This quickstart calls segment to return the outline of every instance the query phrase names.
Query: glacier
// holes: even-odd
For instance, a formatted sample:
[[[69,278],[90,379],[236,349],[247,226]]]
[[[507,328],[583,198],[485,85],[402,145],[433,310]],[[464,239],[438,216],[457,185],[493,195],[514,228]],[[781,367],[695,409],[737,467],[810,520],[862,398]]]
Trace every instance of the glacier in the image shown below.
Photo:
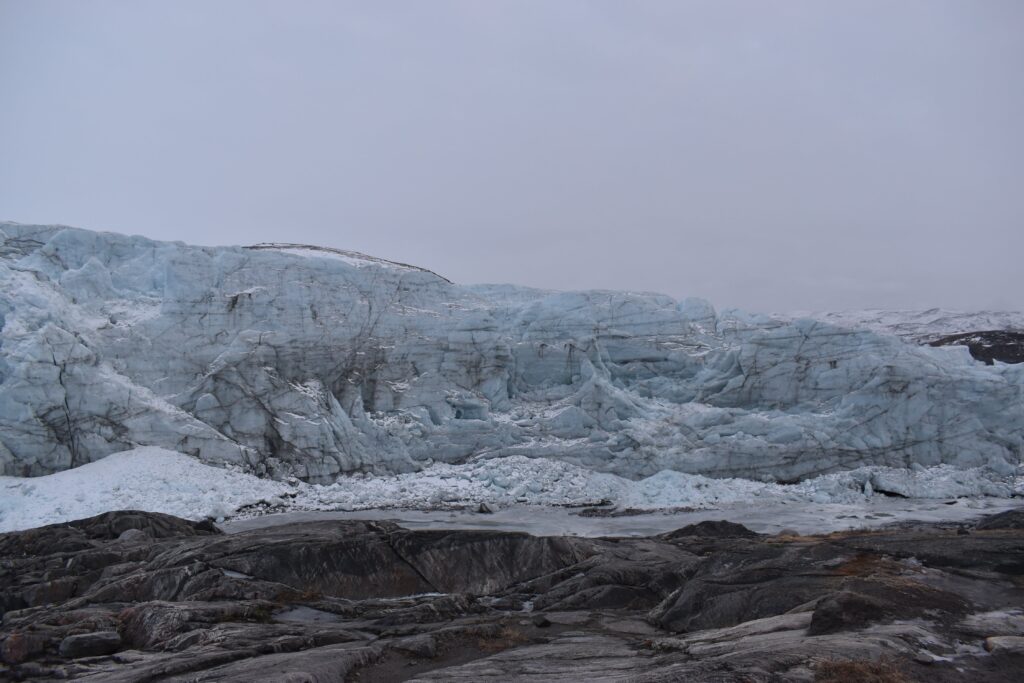
[[[850,321],[719,312],[708,302],[640,292],[557,292],[504,285],[458,285],[428,270],[343,250],[284,244],[210,248],[65,227],[0,223],[0,474],[16,477],[51,475],[139,447],[163,448],[192,456],[204,463],[273,479],[329,485],[345,474],[403,475],[430,467],[513,457],[551,459],[586,470],[638,481],[664,472],[787,483],[870,466],[916,469],[944,465],[1010,475],[1018,470],[1024,448],[1024,365],[979,363],[962,347],[922,347],[904,335]]]

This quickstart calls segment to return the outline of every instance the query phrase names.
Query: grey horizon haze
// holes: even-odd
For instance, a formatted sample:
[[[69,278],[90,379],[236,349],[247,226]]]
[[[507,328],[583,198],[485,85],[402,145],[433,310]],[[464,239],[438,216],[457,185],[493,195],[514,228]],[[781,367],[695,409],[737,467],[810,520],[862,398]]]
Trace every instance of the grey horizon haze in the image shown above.
[[[351,249],[430,268],[459,283],[502,282],[556,289],[596,288],[655,291],[759,311],[883,308],[1024,309],[1024,1],[1008,0],[577,2],[205,2],[0,0],[0,220],[65,224],[205,245],[299,242]]]

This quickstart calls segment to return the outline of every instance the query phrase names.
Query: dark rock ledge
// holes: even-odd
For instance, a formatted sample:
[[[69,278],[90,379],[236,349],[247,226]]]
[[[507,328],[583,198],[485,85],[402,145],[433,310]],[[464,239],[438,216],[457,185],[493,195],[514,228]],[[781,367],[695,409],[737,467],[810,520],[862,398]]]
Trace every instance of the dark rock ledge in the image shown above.
[[[159,514],[122,512],[0,536],[0,680],[328,682],[333,681],[893,681],[1018,681],[1024,664],[1024,513],[1019,511],[985,519],[974,528],[937,525],[811,537],[761,536],[733,523],[704,523],[647,539],[540,538],[518,533],[411,531],[386,522],[315,522],[223,535],[216,527]]]

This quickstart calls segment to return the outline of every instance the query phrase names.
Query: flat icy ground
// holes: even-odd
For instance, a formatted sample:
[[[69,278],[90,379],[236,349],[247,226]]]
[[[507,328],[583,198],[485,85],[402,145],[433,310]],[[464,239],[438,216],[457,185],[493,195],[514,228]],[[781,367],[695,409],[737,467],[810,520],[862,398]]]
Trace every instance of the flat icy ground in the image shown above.
[[[789,485],[734,479],[715,479],[666,470],[639,481],[593,471],[560,461],[517,456],[479,460],[460,465],[436,464],[420,472],[386,476],[352,476],[329,485],[274,481],[203,464],[191,456],[149,447],[126,451],[68,471],[32,478],[0,477],[0,532],[31,528],[126,509],[166,513],[193,520],[231,520],[226,529],[243,529],[311,519],[392,519],[405,526],[437,528],[485,528],[529,531],[534,534],[649,535],[710,518],[740,522],[759,532],[776,532],[786,528],[805,533],[875,526],[908,519],[958,521],[1008,508],[1024,494],[1024,476],[997,474],[984,468],[958,469],[947,466],[914,469],[866,468],[824,476]],[[482,502],[496,512],[491,515],[474,512]]]
[[[852,504],[805,504],[750,501],[701,510],[655,510],[618,516],[605,514],[593,515],[594,508],[574,509],[538,506],[514,506],[497,510],[490,514],[467,511],[370,510],[325,512],[321,511],[289,512],[226,521],[219,526],[228,534],[295,523],[334,520],[384,520],[412,530],[469,530],[478,529],[525,532],[535,536],[644,537],[665,533],[704,521],[727,521],[741,524],[759,533],[774,534],[785,531],[806,535],[875,528],[899,522],[971,522],[979,517],[1021,507],[1020,499],[961,499],[946,501],[875,498]]]

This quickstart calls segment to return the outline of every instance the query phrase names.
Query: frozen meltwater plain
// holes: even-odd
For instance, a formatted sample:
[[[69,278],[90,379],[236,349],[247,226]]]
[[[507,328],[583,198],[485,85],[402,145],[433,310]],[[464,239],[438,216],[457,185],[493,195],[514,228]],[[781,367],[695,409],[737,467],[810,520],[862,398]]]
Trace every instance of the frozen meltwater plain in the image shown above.
[[[309,519],[338,518],[388,518],[418,528],[501,528],[542,534],[625,535],[659,533],[701,520],[725,518],[745,524],[758,531],[777,531],[785,527],[805,533],[878,525],[904,519],[967,519],[1015,505],[1010,499],[1024,494],[1024,477],[1002,477],[985,468],[959,469],[946,466],[911,471],[877,466],[822,476],[791,485],[704,477],[667,471],[636,481],[554,460],[517,457],[475,460],[461,465],[435,464],[418,473],[354,476],[326,486],[296,481],[277,481],[203,464],[193,457],[149,446],[119,453],[75,469],[34,478],[0,477],[0,532],[23,529],[125,509],[162,512],[190,519],[233,519],[224,528],[236,530]],[[592,505],[631,511],[622,517],[582,517],[571,509]],[[478,504],[485,503],[495,514],[475,514]],[[878,489],[900,494],[898,498],[873,494]]]
[[[854,317],[825,320],[717,312],[705,301],[631,292],[551,292],[511,286],[460,286],[424,269],[347,251],[277,244],[254,247],[205,248],[63,227],[1,223],[0,228],[0,471],[22,488],[33,483],[16,478],[58,474],[139,447],[159,447],[275,486],[291,477],[334,491],[337,506],[357,506],[378,479],[338,477],[371,474],[407,487],[383,491],[401,497],[447,468],[467,474],[519,463],[540,482],[551,468],[571,467],[594,500],[608,481],[663,488],[674,505],[687,505],[678,492],[699,499],[690,483],[724,480],[743,495],[761,495],[765,487],[854,472],[902,472],[910,478],[962,471],[1005,488],[1017,473],[1024,444],[1024,365],[983,365],[962,347],[924,348],[885,315],[868,316],[870,330]],[[479,497],[479,490],[444,484],[430,495]],[[949,313],[915,322],[941,328]],[[1023,317],[1000,313],[1010,326]]]

